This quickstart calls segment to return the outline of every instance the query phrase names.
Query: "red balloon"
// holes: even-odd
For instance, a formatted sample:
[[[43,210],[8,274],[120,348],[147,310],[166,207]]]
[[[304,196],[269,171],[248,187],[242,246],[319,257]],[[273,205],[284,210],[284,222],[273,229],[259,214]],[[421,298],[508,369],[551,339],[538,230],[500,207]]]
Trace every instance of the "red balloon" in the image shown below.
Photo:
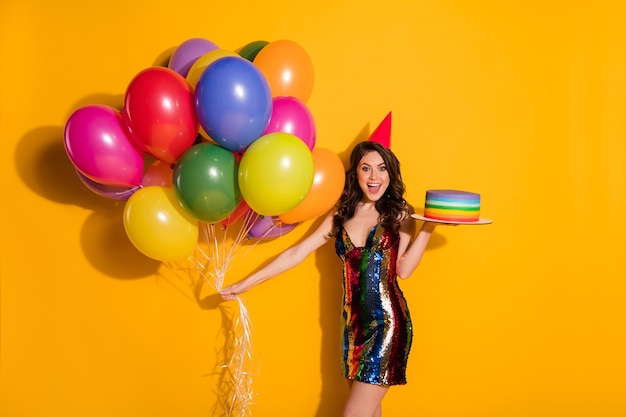
[[[124,120],[133,137],[149,154],[162,161],[169,163],[175,163],[185,150],[192,146],[197,137],[199,126],[195,110],[193,90],[186,79],[172,69],[161,67],[151,67],[137,74],[127,88],[122,112]]]
[[[142,177],[141,184],[143,187],[150,186],[160,186],[172,189],[173,187],[173,166],[160,160],[156,160],[147,167]]]
[[[250,207],[246,204],[245,200],[241,199],[241,200],[234,212],[225,219],[220,222],[223,226],[229,226],[237,222],[240,218],[244,217],[247,213],[251,211]]]

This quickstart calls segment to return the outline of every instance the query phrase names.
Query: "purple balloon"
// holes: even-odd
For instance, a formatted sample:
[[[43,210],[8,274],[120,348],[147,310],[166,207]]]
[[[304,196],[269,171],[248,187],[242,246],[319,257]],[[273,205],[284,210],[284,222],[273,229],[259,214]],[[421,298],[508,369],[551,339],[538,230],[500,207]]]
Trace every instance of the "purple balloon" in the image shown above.
[[[314,148],[316,140],[316,129],[313,115],[306,105],[300,100],[294,97],[288,96],[273,97],[273,102],[272,115],[268,125],[263,134],[278,132],[290,133],[299,138],[307,145],[310,150]]]
[[[129,187],[107,185],[98,183],[94,181],[82,174],[77,169],[77,173],[80,179],[87,188],[96,194],[103,197],[120,201],[125,201],[129,199],[129,197],[142,187],[138,185]]]
[[[201,75],[195,88],[195,99],[196,111],[200,124],[205,131],[216,143],[233,152],[242,152],[253,142],[260,137],[268,125],[272,112],[272,96],[268,81],[259,69],[252,63],[241,57],[227,56],[216,60],[209,65]]]
[[[278,216],[259,216],[252,226],[249,232],[250,237],[261,239],[279,237],[288,233],[294,229],[297,225],[297,223],[291,224],[285,224],[281,222]]]
[[[219,48],[216,44],[209,40],[201,38],[193,38],[185,41],[176,48],[171,57],[169,62],[168,67],[186,78],[186,76],[196,60],[208,52]]]
[[[64,133],[64,144],[67,155],[77,170],[97,183],[118,186],[132,186],[141,184],[144,166],[143,151],[134,142],[124,124],[121,113],[117,110],[111,107],[103,105],[88,105],[78,109],[71,115],[66,123]]]

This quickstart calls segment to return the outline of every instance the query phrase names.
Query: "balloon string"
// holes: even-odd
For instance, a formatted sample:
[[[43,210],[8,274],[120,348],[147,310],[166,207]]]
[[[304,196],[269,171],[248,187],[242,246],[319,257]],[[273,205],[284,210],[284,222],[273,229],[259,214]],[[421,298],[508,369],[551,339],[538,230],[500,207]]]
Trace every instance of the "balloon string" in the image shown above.
[[[258,218],[259,214],[252,211],[248,211],[243,218],[241,226],[238,232],[234,238],[233,247],[238,249],[242,247],[242,243],[248,238],[250,231]],[[252,245],[242,254],[245,256],[255,247],[258,241],[254,241]],[[235,255],[235,251],[232,251],[231,256],[231,261]]]
[[[233,354],[228,364],[224,366],[230,373],[231,380],[233,387],[233,393],[230,401],[228,413],[229,416],[235,416],[244,417],[251,414],[250,407],[253,403],[254,392],[252,388],[252,373],[246,370],[249,368],[252,362],[252,349],[251,336],[252,330],[248,310],[240,297],[236,297],[239,307],[239,317],[235,324],[235,337]]]
[[[242,253],[243,243],[250,237],[249,233],[260,215],[254,211],[250,211],[243,217],[238,229],[227,225],[199,222],[203,244],[197,244],[199,259],[189,259],[205,281],[218,291],[223,290],[225,274],[229,271],[234,259],[240,255],[244,256],[280,225],[274,224],[259,238],[253,240],[251,245],[246,245],[247,250]],[[241,297],[236,297],[239,310],[239,314],[234,326],[233,333],[234,337],[232,354],[222,367],[228,373],[232,386],[232,394],[227,403],[227,416],[244,417],[251,414],[249,409],[252,404],[254,393],[252,386],[252,374],[249,370],[252,364],[252,328],[249,313]]]
[[[228,272],[230,269],[231,263],[235,257],[241,254],[239,253],[243,246],[243,242],[249,239],[249,233],[259,216],[259,214],[250,210],[242,219],[241,225],[236,233],[229,233],[231,226],[224,226],[224,240],[229,235],[234,234],[233,241],[227,254],[225,254],[224,273]],[[252,244],[248,246],[246,251],[240,255],[245,256],[258,244],[258,240],[254,240]],[[230,247],[226,244],[223,244],[223,248]]]
[[[228,373],[232,386],[232,395],[227,402],[227,416],[245,417],[251,414],[250,408],[254,395],[252,384],[252,374],[249,369],[252,364],[252,332],[251,323],[248,311],[242,299],[237,297],[239,316],[235,322],[233,332],[234,337],[232,354],[226,364],[221,366]],[[231,244],[229,242],[231,233],[228,226],[200,223],[202,240],[206,247],[205,251],[201,245],[197,245],[198,252],[203,259],[199,260],[190,259],[205,281],[219,291],[223,288],[225,275],[242,244],[247,237],[252,226],[258,214],[254,213],[246,216]]]

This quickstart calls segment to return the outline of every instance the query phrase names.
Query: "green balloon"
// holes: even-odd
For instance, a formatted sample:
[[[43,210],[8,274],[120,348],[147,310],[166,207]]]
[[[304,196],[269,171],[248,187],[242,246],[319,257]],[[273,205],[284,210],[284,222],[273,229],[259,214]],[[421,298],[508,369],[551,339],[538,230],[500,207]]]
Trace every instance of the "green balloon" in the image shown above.
[[[238,170],[238,163],[233,153],[218,145],[207,143],[201,143],[193,146],[183,153],[175,165],[173,173],[173,187],[178,200],[184,209],[198,220],[209,223],[217,223],[227,218],[236,208],[241,200],[241,195],[237,180]]]
[[[256,55],[267,45],[270,43],[266,41],[259,40],[255,41],[249,43],[241,48],[238,53],[240,56],[246,59],[251,62],[255,59]]]

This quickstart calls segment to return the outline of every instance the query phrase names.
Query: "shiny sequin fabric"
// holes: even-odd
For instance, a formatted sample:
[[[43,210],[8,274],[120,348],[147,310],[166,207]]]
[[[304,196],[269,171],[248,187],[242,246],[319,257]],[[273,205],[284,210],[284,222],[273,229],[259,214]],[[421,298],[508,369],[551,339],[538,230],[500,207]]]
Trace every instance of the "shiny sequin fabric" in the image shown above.
[[[355,247],[343,227],[335,242],[335,249],[343,264],[344,287],[342,325],[342,360],[344,377],[356,381],[385,386],[406,384],[406,366],[412,339],[412,325],[406,301],[398,285],[396,271],[396,262],[398,254],[399,233],[386,230],[381,224],[372,227],[364,247]]]

